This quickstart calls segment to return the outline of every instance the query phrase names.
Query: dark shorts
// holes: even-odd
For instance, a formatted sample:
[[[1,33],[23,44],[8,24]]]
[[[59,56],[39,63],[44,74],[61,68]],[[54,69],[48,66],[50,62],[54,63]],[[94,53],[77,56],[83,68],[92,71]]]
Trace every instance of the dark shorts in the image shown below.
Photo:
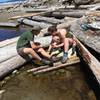
[[[25,54],[23,50],[25,47],[21,47],[23,48],[18,48],[17,51],[19,55],[27,61],[31,60],[31,57],[27,54]]]

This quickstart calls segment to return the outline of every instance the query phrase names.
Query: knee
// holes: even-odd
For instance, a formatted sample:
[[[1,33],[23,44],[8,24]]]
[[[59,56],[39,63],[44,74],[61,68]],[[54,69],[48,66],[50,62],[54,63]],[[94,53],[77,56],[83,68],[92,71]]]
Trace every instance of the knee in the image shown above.
[[[41,48],[37,51],[39,52],[43,52],[44,50],[45,49]]]

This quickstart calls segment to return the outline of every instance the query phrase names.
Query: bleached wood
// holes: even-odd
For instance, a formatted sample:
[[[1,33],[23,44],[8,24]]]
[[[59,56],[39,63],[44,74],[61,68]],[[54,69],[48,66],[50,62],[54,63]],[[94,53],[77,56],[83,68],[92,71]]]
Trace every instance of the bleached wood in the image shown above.
[[[52,25],[47,23],[34,21],[27,19],[23,18],[19,18],[21,19],[18,19],[18,22],[31,26],[38,26],[42,28],[46,28]]]
[[[100,85],[100,62],[87,50],[89,49],[86,49],[84,45],[77,39],[76,38],[78,49],[79,47],[79,50],[83,57],[85,61],[89,66],[96,78]]]

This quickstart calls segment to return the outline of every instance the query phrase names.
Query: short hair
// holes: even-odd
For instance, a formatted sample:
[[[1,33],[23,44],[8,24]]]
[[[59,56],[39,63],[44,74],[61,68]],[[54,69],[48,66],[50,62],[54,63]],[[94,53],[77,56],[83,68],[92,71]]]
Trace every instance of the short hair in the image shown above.
[[[39,26],[35,26],[30,30],[33,31],[41,31],[42,28]]]
[[[50,26],[48,29],[48,32],[52,33],[56,31],[57,31],[57,26],[55,24],[54,26]]]

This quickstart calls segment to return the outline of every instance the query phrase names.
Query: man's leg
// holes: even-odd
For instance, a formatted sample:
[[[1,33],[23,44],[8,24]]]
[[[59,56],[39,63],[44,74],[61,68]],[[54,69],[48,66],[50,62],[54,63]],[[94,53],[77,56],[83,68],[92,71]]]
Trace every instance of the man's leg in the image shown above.
[[[63,56],[61,61],[62,63],[66,63],[67,59],[68,59],[68,55],[69,43],[69,38],[65,38],[63,42],[64,42],[64,49]]]
[[[24,47],[17,49],[18,54],[24,59],[27,61],[30,61],[31,60],[29,56],[29,55],[24,53],[23,50],[25,47]]]
[[[41,48],[37,51],[40,53],[45,57],[48,58],[49,62],[48,60],[47,63],[49,66],[53,66],[53,61],[51,60],[51,56],[42,48]]]
[[[41,57],[31,48],[24,48],[23,51],[25,54],[31,54],[32,56],[32,58],[34,58],[40,61],[41,61]]]
[[[41,48],[37,51],[40,53],[45,57],[49,59],[50,59],[51,56],[42,48]]]
[[[76,41],[71,38],[65,38],[64,41],[64,52],[62,60],[62,63],[66,63],[68,56],[68,50],[70,45],[74,46],[72,48],[72,55],[75,51]]]

